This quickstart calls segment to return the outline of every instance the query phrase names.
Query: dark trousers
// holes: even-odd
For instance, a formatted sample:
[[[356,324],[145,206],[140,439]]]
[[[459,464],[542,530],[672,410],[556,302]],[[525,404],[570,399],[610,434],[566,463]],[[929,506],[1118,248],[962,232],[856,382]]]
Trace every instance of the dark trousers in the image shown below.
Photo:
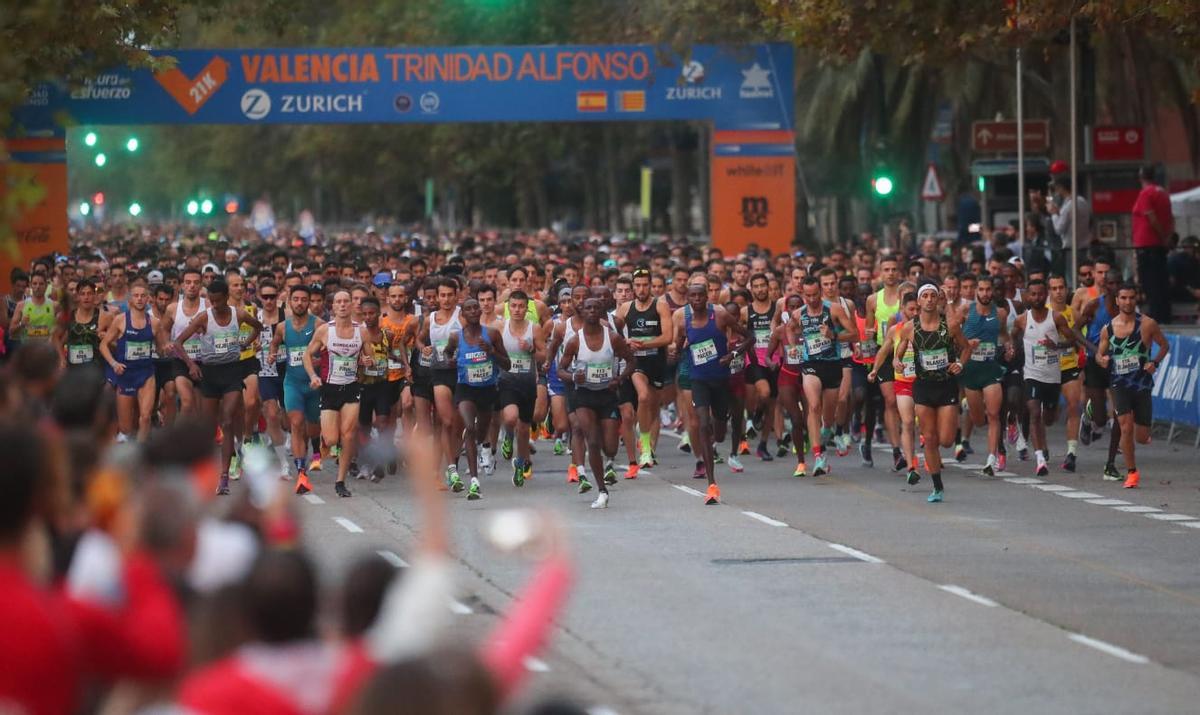
[[[1171,309],[1167,268],[1166,249],[1160,247],[1136,249],[1138,281],[1147,301],[1147,313],[1158,322],[1165,324],[1171,322]]]

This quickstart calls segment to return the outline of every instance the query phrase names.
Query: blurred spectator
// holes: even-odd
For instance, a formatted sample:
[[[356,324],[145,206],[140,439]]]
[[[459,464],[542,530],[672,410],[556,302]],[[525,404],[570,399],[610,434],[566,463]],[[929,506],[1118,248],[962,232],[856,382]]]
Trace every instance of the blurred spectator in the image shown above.
[[[1165,190],[1156,183],[1155,168],[1149,164],[1138,170],[1142,188],[1135,202],[1132,213],[1133,245],[1136,251],[1137,261],[1138,281],[1147,298],[1147,313],[1161,323],[1171,323],[1171,309],[1168,283],[1161,278],[1168,273],[1166,259],[1169,237],[1174,231],[1174,223],[1169,196]]]

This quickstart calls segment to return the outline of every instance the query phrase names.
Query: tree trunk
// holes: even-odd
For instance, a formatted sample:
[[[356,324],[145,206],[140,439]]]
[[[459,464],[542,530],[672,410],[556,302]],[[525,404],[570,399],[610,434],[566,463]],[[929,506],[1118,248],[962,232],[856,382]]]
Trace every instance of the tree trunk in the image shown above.
[[[687,153],[682,147],[684,139],[682,129],[674,128],[671,132],[670,152],[671,166],[671,208],[670,212],[671,226],[671,233],[678,238],[690,234],[690,214],[689,210],[690,187],[687,166]]]
[[[625,229],[621,214],[618,168],[617,144],[612,125],[603,126],[604,159],[603,165],[605,191],[607,200],[608,222],[608,230],[619,233]]]
[[[711,186],[710,182],[711,156],[710,144],[712,127],[706,122],[697,123],[698,140],[696,154],[696,164],[697,188],[700,207],[700,224],[696,227],[699,232],[706,236],[711,236]]]

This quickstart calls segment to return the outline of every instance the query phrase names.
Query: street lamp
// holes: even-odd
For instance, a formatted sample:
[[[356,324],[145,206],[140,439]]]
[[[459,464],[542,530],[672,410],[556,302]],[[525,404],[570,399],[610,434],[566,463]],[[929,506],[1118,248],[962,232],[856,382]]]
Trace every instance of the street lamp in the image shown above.
[[[139,140],[135,137],[130,137],[126,143],[126,147],[128,151],[132,153],[137,151],[139,147]]]
[[[134,217],[138,217],[142,212],[142,208],[138,202],[133,202],[129,207],[129,211],[130,215]]]
[[[106,165],[107,159],[106,155],[102,152],[95,155],[94,162],[97,167],[102,167]]]
[[[85,135],[84,140],[85,145],[89,147],[95,146],[98,140],[98,137],[96,133],[90,131]]]
[[[187,202],[186,209],[187,213],[191,216],[195,216],[199,211],[199,203],[194,199]]]

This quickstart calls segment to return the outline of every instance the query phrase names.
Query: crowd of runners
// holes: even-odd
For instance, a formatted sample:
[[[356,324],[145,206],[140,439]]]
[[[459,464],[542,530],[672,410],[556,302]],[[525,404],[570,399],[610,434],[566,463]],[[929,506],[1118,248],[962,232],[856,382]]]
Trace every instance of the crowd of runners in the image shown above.
[[[792,477],[821,477],[844,467],[857,442],[857,466],[874,467],[873,445],[891,445],[889,468],[914,485],[927,473],[933,488],[928,501],[943,500],[942,450],[963,463],[979,444],[988,476],[1033,453],[1038,476],[1052,470],[1046,427],[1063,416],[1067,425],[1060,470],[1075,472],[1077,448],[1110,436],[1104,478],[1138,486],[1134,443],[1149,440],[1153,375],[1169,346],[1155,321],[1138,313],[1138,288],[1122,281],[1109,255],[1086,258],[1074,277],[1052,274],[997,249],[988,257],[947,247],[914,255],[877,247],[873,238],[821,255],[722,254],[721,250],[679,242],[650,244],[600,237],[563,240],[551,233],[461,237],[449,251],[438,241],[386,241],[375,233],[338,236],[319,246],[279,239],[228,240],[217,233],[150,240],[147,233],[84,233],[70,256],[48,256],[13,274],[5,315],[7,355],[41,341],[66,370],[100,370],[115,393],[121,440],[146,440],[154,428],[196,414],[217,423],[219,494],[240,478],[247,444],[268,444],[276,453],[280,473],[301,495],[313,489],[317,472],[344,498],[353,479],[382,479],[398,470],[395,446],[420,433],[435,438],[446,490],[481,499],[485,477],[502,468],[517,488],[533,477],[537,450],[570,455],[564,479],[581,493],[597,490],[592,508],[609,506],[609,486],[657,466],[663,432],[679,434],[671,446],[692,453],[708,504],[719,503],[718,466],[741,473],[745,459],[793,461]]]

